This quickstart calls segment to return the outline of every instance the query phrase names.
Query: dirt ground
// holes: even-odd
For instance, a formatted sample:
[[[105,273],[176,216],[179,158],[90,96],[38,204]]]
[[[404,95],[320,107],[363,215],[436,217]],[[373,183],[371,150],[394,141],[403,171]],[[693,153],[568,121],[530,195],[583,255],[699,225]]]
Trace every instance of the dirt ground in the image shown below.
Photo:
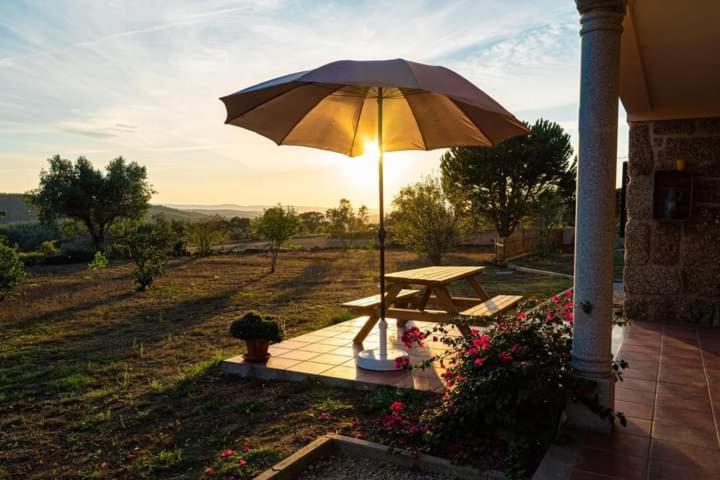
[[[198,478],[221,450],[250,445],[259,452],[247,466],[248,475],[258,472],[322,434],[334,431],[351,435],[376,414],[381,394],[341,390],[310,383],[264,382],[224,378],[219,372],[218,361],[243,351],[242,343],[228,336],[229,322],[251,308],[285,318],[288,338],[350,317],[339,306],[342,302],[376,292],[376,253],[367,249],[347,252],[291,252],[280,256],[277,273],[269,274],[269,258],[264,255],[224,255],[174,260],[158,283],[145,293],[135,292],[129,264],[115,262],[107,270],[93,271],[82,265],[35,267],[19,295],[0,304],[0,478]],[[499,270],[489,266],[482,280],[489,292],[547,296],[566,288],[570,282],[560,278]],[[425,264],[410,252],[391,251],[388,256],[388,272]],[[481,264],[491,259],[489,254],[465,252],[447,257],[446,265]]]

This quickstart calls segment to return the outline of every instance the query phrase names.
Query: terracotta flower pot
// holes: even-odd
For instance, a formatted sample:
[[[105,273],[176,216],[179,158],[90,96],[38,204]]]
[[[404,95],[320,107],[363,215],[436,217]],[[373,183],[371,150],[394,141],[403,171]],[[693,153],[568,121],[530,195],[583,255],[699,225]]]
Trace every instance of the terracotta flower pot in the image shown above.
[[[246,340],[247,352],[244,356],[244,360],[251,362],[259,362],[267,360],[270,356],[268,352],[269,344],[270,342],[267,340],[256,339],[254,340]]]

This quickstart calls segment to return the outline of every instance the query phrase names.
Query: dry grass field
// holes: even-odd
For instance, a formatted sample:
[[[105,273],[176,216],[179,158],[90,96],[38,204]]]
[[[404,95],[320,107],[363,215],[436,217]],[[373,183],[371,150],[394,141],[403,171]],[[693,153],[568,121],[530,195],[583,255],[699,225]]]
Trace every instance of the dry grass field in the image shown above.
[[[218,361],[242,351],[241,343],[228,336],[229,321],[252,308],[284,317],[289,338],[350,317],[338,307],[341,302],[373,293],[377,280],[375,251],[358,250],[347,252],[291,252],[280,256],[277,273],[269,275],[269,258],[263,255],[228,255],[174,260],[154,287],[142,294],[134,291],[130,265],[120,262],[103,271],[91,271],[84,265],[35,267],[19,295],[0,304],[0,478],[197,478],[220,450],[250,444],[257,454],[248,469],[260,470],[322,434],[333,431],[351,434],[376,414],[384,393],[366,393],[334,389],[311,383],[269,383],[224,378],[219,372]],[[489,266],[483,280],[489,292],[548,296],[569,286],[568,280],[517,272],[506,273]],[[391,250],[388,260],[388,271],[423,265],[414,254]],[[447,258],[446,264],[481,264],[491,259],[487,253],[458,253]]]

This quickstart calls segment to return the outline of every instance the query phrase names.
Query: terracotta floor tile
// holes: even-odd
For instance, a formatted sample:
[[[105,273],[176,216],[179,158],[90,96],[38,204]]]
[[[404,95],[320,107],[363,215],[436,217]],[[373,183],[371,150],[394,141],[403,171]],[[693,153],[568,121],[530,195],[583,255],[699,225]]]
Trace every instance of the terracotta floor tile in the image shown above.
[[[319,344],[315,343],[316,344],[308,344],[299,349],[301,351],[320,353],[327,353],[337,348],[336,346]]]
[[[356,367],[342,366],[337,366],[327,370],[323,372],[323,376],[327,376],[335,378],[355,380],[357,376],[357,371]]]
[[[615,410],[629,416],[645,420],[653,420],[653,412],[654,408],[653,405],[629,402],[621,400],[615,400]]]
[[[673,424],[679,424],[689,428],[700,430],[706,430],[714,433],[716,430],[713,418],[709,411],[688,410],[682,407],[682,402],[678,402],[678,407],[668,407],[658,408],[654,415],[654,421]]]
[[[298,364],[302,361],[298,360],[295,360],[287,358],[282,358],[271,356],[265,364],[266,368],[272,368],[279,369],[283,370]]]
[[[648,391],[636,390],[625,388],[622,383],[616,384],[615,397],[616,400],[626,401],[635,403],[639,403],[643,405],[650,406],[654,405],[655,401],[655,396],[654,392]]]
[[[717,473],[704,471],[701,469],[685,466],[672,464],[660,461],[651,461],[649,465],[649,471],[648,480],[717,480]]]
[[[313,361],[305,361],[287,368],[286,370],[300,373],[319,374],[328,370],[332,367],[326,364],[311,362]]]
[[[658,381],[668,383],[705,383],[706,379],[704,371],[699,367],[694,369],[680,368],[664,365],[659,369],[658,376]]]
[[[295,360],[306,361],[318,355],[319,353],[296,350],[292,350],[280,355],[276,356],[279,358],[283,358]]]
[[[618,428],[622,429],[623,434],[640,436],[649,438],[651,436],[652,422],[643,419],[639,419],[634,417],[626,416],[627,423],[626,427],[619,426]]]
[[[700,430],[677,424],[671,424],[655,421],[653,423],[652,438],[699,446],[704,447],[711,445],[717,446],[718,442],[716,433],[703,430]]]
[[[620,385],[627,389],[638,390],[652,392],[656,391],[656,382],[634,378],[625,378],[624,381],[620,382]]]
[[[720,449],[678,443],[666,440],[658,439],[653,439],[651,445],[651,458],[656,460],[678,465],[685,465],[697,468],[701,467],[718,472],[720,472]]]
[[[641,436],[623,434],[624,427],[616,425],[611,435],[600,434],[591,432],[573,431],[568,433],[575,441],[579,445],[586,447],[613,453],[618,454],[647,458],[649,454],[650,438]]]
[[[335,366],[338,366],[343,364],[349,360],[348,357],[343,355],[338,355],[330,354],[324,353],[326,354],[321,354],[313,358],[312,361],[318,363],[323,363]],[[355,359],[350,359],[351,360]]]
[[[710,400],[708,395],[700,397],[695,396],[691,398],[687,397],[679,397],[674,394],[670,394],[658,393],[656,397],[655,404],[656,411],[661,408],[668,407],[676,407],[681,403],[683,408],[690,410],[694,410],[707,411],[711,406]]]
[[[292,341],[298,341],[310,343],[314,343],[323,340],[325,337],[312,334],[305,334],[307,335],[302,335],[297,337],[293,337]]]
[[[624,378],[634,378],[649,381],[656,381],[658,373],[657,374],[657,369],[642,369],[630,367],[622,371]]]
[[[641,457],[633,457],[619,453],[615,454],[610,452],[581,447],[578,449],[579,457],[576,469],[591,473],[600,474],[609,476],[625,480],[646,480],[647,460]]]
[[[618,355],[622,356],[631,352],[636,353],[647,355],[655,355],[659,354],[660,349],[660,345],[654,346],[643,344],[629,344],[623,343],[619,352]]]
[[[350,345],[352,342],[351,340],[345,339],[327,337],[323,337],[323,339],[317,343],[324,345],[332,345],[337,347]]]
[[[281,355],[290,351],[289,349],[280,348],[275,346],[276,345],[271,345],[268,349],[269,353],[272,355]]]
[[[706,383],[684,383],[682,384],[661,382],[657,384],[657,393],[665,395],[674,395],[680,398],[686,398],[693,399],[699,397],[708,397],[708,391]]]
[[[308,342],[301,342],[293,340],[288,340],[277,344],[277,348],[292,350],[298,349],[308,345]]]
[[[327,353],[339,355],[352,356],[357,352],[361,351],[362,349],[363,348],[358,348],[356,349],[352,347],[339,347],[325,353]]]

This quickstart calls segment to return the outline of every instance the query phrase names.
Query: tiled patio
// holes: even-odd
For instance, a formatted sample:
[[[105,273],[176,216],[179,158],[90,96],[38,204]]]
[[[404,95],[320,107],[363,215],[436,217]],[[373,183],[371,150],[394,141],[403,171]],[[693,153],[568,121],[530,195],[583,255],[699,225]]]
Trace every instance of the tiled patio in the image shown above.
[[[381,384],[420,390],[442,390],[443,384],[440,375],[445,371],[441,365],[435,364],[432,369],[394,372],[370,372],[355,367],[355,358],[362,347],[353,344],[353,338],[368,317],[359,317],[354,319],[281,342],[270,347],[271,357],[266,363],[246,363],[242,356],[233,357],[223,362],[223,369],[226,374],[266,379],[275,379],[299,381],[312,378],[334,385],[353,388],[371,388]],[[388,319],[388,347],[409,351],[411,363],[417,363],[445,350],[445,346],[439,342],[427,342],[427,346],[408,349],[397,337],[396,323],[394,319]],[[377,327],[375,328],[363,343],[364,348],[377,348],[379,339]],[[426,322],[408,322],[407,326],[416,326],[421,329],[431,328],[434,324]],[[459,335],[455,327],[449,326],[447,328]]]
[[[628,420],[627,428],[617,426],[611,436],[569,431],[567,444],[553,446],[534,479],[606,480],[610,479],[653,480],[699,480],[720,478],[720,441],[718,420],[720,413],[720,330],[715,329],[636,323],[627,332],[618,357],[626,359],[631,366],[625,372],[625,381],[616,385],[616,409],[625,413]]]

